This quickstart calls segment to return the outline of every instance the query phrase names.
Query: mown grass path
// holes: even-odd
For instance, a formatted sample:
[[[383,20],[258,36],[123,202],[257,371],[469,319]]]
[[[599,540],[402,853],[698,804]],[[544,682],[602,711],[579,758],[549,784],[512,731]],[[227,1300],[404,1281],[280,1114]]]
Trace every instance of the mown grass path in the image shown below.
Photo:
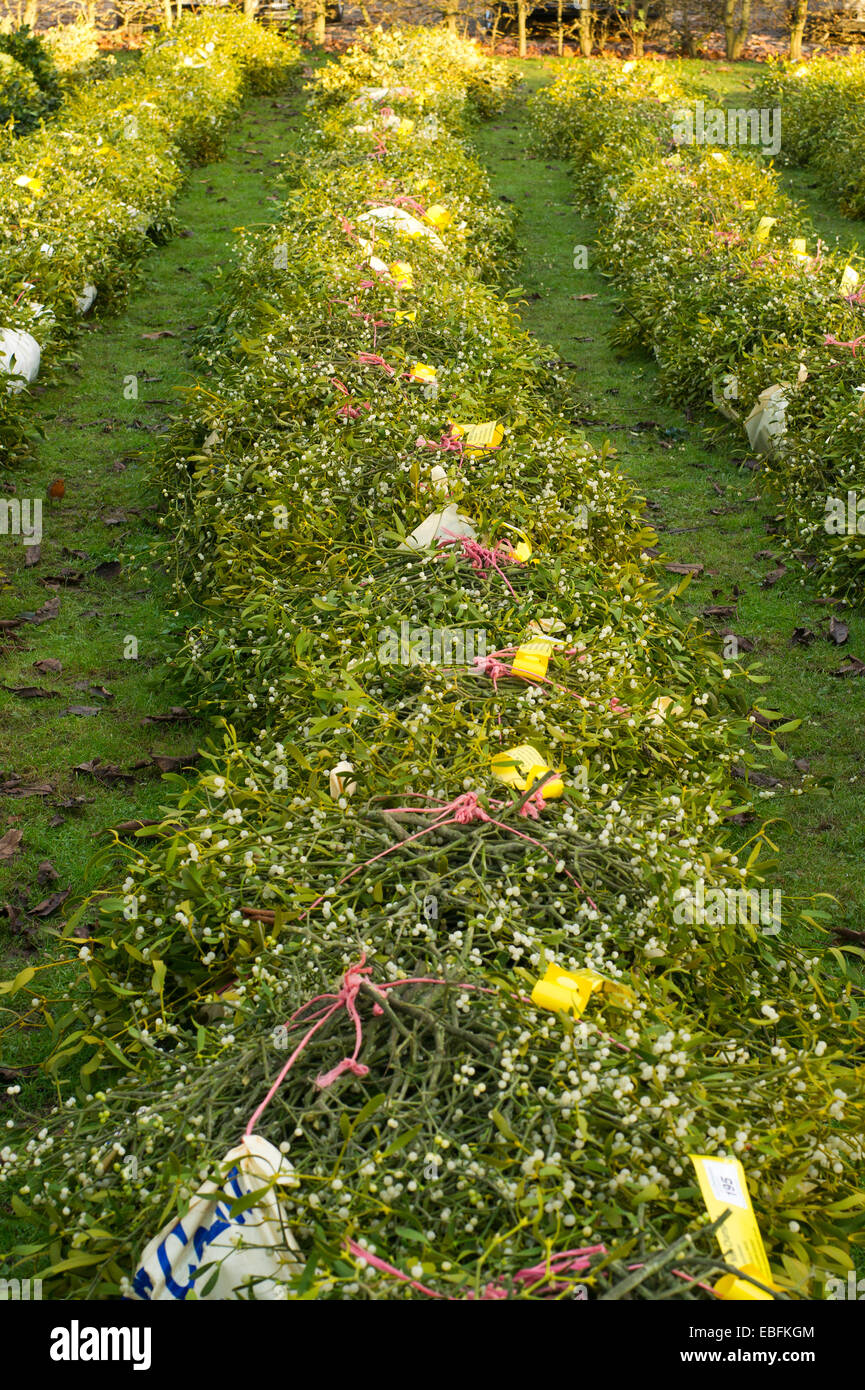
[[[27,566],[21,536],[0,535],[0,617],[34,614],[39,619],[0,634],[0,716],[4,729],[0,771],[0,842],[21,839],[0,866],[0,950],[6,975],[38,961],[57,927],[98,880],[87,868],[108,827],[129,819],[153,819],[167,798],[163,775],[188,765],[210,730],[204,725],[171,713],[186,703],[179,670],[171,665],[185,618],[173,609],[170,538],[153,559],[149,552],[161,537],[156,521],[158,500],[150,481],[165,432],[182,405],[182,389],[193,380],[192,341],[197,328],[209,321],[223,294],[223,272],[237,242],[236,228],[273,221],[279,159],[289,148],[302,97],[296,88],[248,101],[235,122],[223,162],[195,169],[176,208],[177,236],[145,257],[124,311],[87,323],[77,360],[56,384],[39,387],[35,411],[45,435],[26,471],[2,475],[20,498],[43,499],[43,536],[38,563]],[[7,1067],[40,1055],[39,1010],[23,1037],[8,1010],[0,1009],[0,1056]],[[48,501],[48,487],[59,477],[65,481],[63,500]],[[34,915],[32,909],[68,891],[68,897]]]
[[[759,815],[737,834],[752,836],[763,817],[773,820],[767,833],[778,849],[776,885],[795,900],[827,892],[841,900],[834,919],[855,930],[865,927],[865,890],[861,870],[865,848],[865,680],[838,679],[834,674],[850,652],[865,659],[865,616],[841,613],[850,639],[840,648],[827,638],[830,609],[818,602],[815,589],[796,568],[766,583],[783,558],[773,524],[778,508],[761,491],[759,473],[744,466],[748,439],[731,432],[715,447],[707,446],[702,423],[667,405],[658,391],[655,364],[646,356],[618,357],[609,344],[608,332],[618,305],[615,290],[596,267],[594,222],[574,207],[572,180],[566,162],[532,156],[525,95],[555,75],[555,60],[522,63],[526,85],[498,119],[479,128],[475,138],[497,195],[516,206],[523,257],[522,280],[528,301],[521,309],[528,327],[563,356],[573,376],[573,412],[597,446],[606,436],[614,443],[618,464],[642,490],[666,560],[703,563],[705,570],[680,599],[684,610],[698,614],[709,605],[733,606],[735,614],[714,624],[719,635],[725,626],[754,645],[744,661],[770,679],[755,698],[758,705],[804,721],[800,729],[779,739],[787,760],[761,754],[765,776],[779,783],[752,790]],[[812,191],[813,178],[799,172],[784,176],[790,192],[806,197],[813,220],[828,241],[840,233],[855,241],[857,230]],[[733,99],[737,73],[718,81],[711,69],[708,78]],[[588,270],[574,270],[576,246],[589,247]],[[797,627],[816,635],[808,646],[791,643]],[[677,582],[660,568],[659,579]]]

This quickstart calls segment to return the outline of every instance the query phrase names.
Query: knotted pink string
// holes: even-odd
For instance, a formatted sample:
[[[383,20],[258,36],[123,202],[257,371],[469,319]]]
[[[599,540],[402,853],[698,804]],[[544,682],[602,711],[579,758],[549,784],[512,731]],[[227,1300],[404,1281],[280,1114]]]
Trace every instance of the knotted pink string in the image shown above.
[[[852,350],[853,357],[855,358],[857,348],[865,342],[865,335],[853,340],[847,342],[839,340],[832,334],[827,334],[824,339],[825,345],[830,345],[848,348]]]
[[[334,887],[338,888],[359,872],[416,840],[448,824],[468,824],[478,821],[489,823],[534,845],[555,861],[556,857],[540,841],[489,815],[480,804],[477,794],[468,791],[449,803],[435,807],[407,807],[385,808],[384,814],[435,814],[438,818],[434,823],[423,828],[396,844],[357,865],[341,878]],[[554,774],[548,773],[541,781],[530,797],[520,806],[520,816],[537,820],[544,803],[542,793],[543,782]],[[596,911],[598,907],[585,892],[578,880],[565,868],[565,874],[585,897],[590,906]],[[327,893],[318,896],[299,917],[305,918],[324,900]],[[490,805],[495,809],[512,804],[492,801]]]
[[[361,409],[369,410],[372,408],[368,402],[362,402],[360,407],[354,406],[347,402],[337,412],[338,415],[355,420],[359,417]],[[350,393],[348,388],[339,378],[331,377],[331,384],[345,396],[349,396]]]
[[[442,435],[438,443],[432,440],[419,436],[416,442],[416,447],[445,452],[450,451],[457,452],[462,462],[465,446],[464,439],[458,439],[449,433]]]
[[[379,355],[372,353],[362,352],[357,354],[357,360],[361,365],[378,366],[382,367],[389,377],[394,375],[394,369]]]
[[[589,1269],[592,1255],[607,1255],[606,1247],[601,1244],[554,1255],[546,1262],[519,1271],[511,1277],[514,1284],[532,1285],[553,1277],[558,1278],[570,1272],[579,1273]],[[456,1295],[446,1295],[429,1288],[352,1240],[347,1238],[346,1247],[351,1255],[364,1261],[374,1268],[409,1285],[428,1297],[439,1300],[459,1301]],[[471,1292],[465,1294],[466,1300],[481,1301],[508,1299],[507,1287],[500,1282],[490,1282],[478,1296]],[[567,1288],[567,1284],[553,1283],[548,1291],[551,1296]]]
[[[521,565],[523,562],[517,559],[510,547],[499,544],[493,549],[485,547],[471,537],[457,536],[447,531],[442,531],[438,539],[439,546],[454,544],[460,544],[463,557],[470,561],[472,569],[479,572],[493,569],[499,574],[513,597],[517,598],[516,592],[501,567],[501,563]]]
[[[408,207],[420,217],[426,217],[426,209],[415,199],[409,195],[405,194],[399,194],[393,198],[393,204],[398,206],[403,205]]]
[[[289,1071],[315,1034],[335,1013],[344,1008],[353,1022],[355,1030],[355,1045],[351,1056],[345,1057],[330,1070],[316,1078],[315,1084],[320,1089],[326,1089],[346,1071],[361,1078],[369,1074],[369,1068],[357,1060],[363,1040],[362,1024],[357,1008],[357,997],[362,984],[372,972],[372,967],[366,965],[366,953],[362,952],[360,961],[348,966],[338,993],[325,993],[314,997],[301,1006],[291,1015],[287,1026],[290,1030],[301,1027],[308,1022],[313,1023],[285,1064],[262,1101],[253,1113],[244,1132],[244,1137],[249,1138],[263,1112],[275,1095]],[[439,977],[406,977],[400,979],[375,985],[373,990],[382,996],[392,989],[409,984],[449,985],[465,991],[496,994],[494,989],[465,982],[453,982]],[[297,1016],[319,1002],[323,1005],[318,1011],[301,1019]],[[384,1011],[379,1003],[373,1003],[373,1014],[380,1017]]]

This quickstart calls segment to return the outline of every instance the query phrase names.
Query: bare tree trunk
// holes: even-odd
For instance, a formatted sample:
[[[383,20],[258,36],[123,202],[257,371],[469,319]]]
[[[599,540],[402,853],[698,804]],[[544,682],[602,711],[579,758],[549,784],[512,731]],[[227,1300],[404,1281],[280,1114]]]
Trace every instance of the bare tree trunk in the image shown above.
[[[558,0],[557,11],[557,53],[559,57],[563,57],[564,41],[563,16],[563,0]]]
[[[326,23],[326,0],[315,0],[314,10],[313,29],[312,33],[313,41],[316,45],[323,46],[325,41]]]
[[[38,19],[38,0],[27,0],[24,10],[23,19],[23,24],[33,30],[35,29]],[[19,10],[19,26],[21,22]]]
[[[490,39],[491,53],[495,55],[499,24],[501,17],[501,7],[499,4],[496,8]]]
[[[579,25],[579,43],[582,56],[587,58],[591,56],[593,48],[593,19],[590,0],[583,0],[580,6]]]
[[[525,58],[527,54],[526,37],[526,26],[528,6],[527,0],[517,0],[518,38],[518,53],[520,58]]]
[[[171,29],[173,22],[173,14],[171,0],[164,0],[164,21],[166,29]]]
[[[726,55],[729,60],[736,60],[740,58],[749,33],[751,10],[751,0],[741,0],[741,10],[737,15],[737,0],[723,0],[723,22],[724,26]]]
[[[445,0],[443,10],[443,14],[448,31],[454,34],[457,34],[458,12],[458,0]]]
[[[795,0],[791,17],[790,39],[789,58],[796,62],[802,58],[802,45],[808,10],[808,0]]]
[[[243,12],[245,17],[250,19],[254,18],[256,12],[258,7],[258,0],[243,0]]]

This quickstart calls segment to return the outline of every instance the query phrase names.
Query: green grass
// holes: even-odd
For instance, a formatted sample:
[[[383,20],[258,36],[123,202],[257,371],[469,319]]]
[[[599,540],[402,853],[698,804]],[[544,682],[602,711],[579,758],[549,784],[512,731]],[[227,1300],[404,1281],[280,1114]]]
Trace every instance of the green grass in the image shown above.
[[[767,527],[778,508],[761,490],[759,475],[742,467],[748,440],[732,429],[712,446],[702,421],[687,418],[660,397],[655,366],[647,355],[622,357],[612,350],[607,335],[618,307],[615,289],[593,266],[594,223],[574,210],[570,174],[565,162],[531,156],[524,96],[555,74],[558,60],[531,60],[520,65],[525,81],[523,91],[499,118],[478,128],[475,138],[497,194],[511,200],[518,213],[526,303],[522,310],[527,326],[572,365],[574,418],[584,422],[591,442],[613,441],[619,466],[646,496],[665,559],[704,563],[706,572],[685,591],[680,606],[691,615],[713,604],[735,605],[737,615],[715,625],[715,631],[726,625],[755,644],[744,659],[749,669],[770,678],[756,698],[759,705],[803,720],[800,730],[778,738],[786,761],[767,753],[762,760],[782,786],[754,793],[757,815],[774,821],[767,832],[777,848],[776,883],[792,900],[826,892],[839,898],[836,920],[861,929],[865,896],[861,867],[865,845],[865,775],[861,731],[865,722],[865,682],[834,677],[848,652],[865,657],[865,616],[845,613],[850,629],[849,643],[837,649],[824,636],[830,610],[818,603],[815,588],[793,568],[773,588],[760,587],[766,575],[776,567],[780,548]],[[859,233],[808,187],[813,177],[788,176],[827,241],[838,232],[853,238]],[[704,70],[707,91],[732,99],[743,94],[751,64],[732,65],[728,74],[713,64],[685,64],[682,68]],[[792,632],[802,626],[818,634],[811,646],[791,646]],[[574,270],[574,246],[589,247],[589,270]],[[738,833],[753,835],[759,820]]]
[[[289,91],[249,101],[234,126],[224,162],[194,170],[176,210],[178,236],[144,257],[136,284],[123,311],[86,324],[76,363],[38,393],[34,410],[45,435],[27,469],[6,476],[21,498],[43,498],[41,562],[26,569],[21,537],[0,536],[0,617],[38,611],[51,598],[61,601],[57,618],[13,629],[0,650],[0,682],[4,686],[37,686],[56,693],[56,698],[22,698],[0,688],[0,714],[5,732],[0,760],[0,785],[14,778],[51,787],[48,795],[1,797],[0,838],[13,828],[23,832],[18,852],[0,867],[0,904],[7,902],[30,927],[24,936],[0,916],[0,952],[4,976],[54,955],[52,934],[82,898],[101,884],[90,863],[96,850],[111,843],[105,829],[127,819],[156,819],[169,796],[154,756],[168,755],[188,765],[212,730],[202,722],[143,723],[187,701],[179,670],[171,664],[185,622],[172,603],[170,537],[163,543],[157,522],[158,499],[149,480],[170,419],[181,410],[183,389],[193,381],[192,345],[196,328],[206,323],[219,305],[238,226],[273,221],[278,160],[289,147],[300,98]],[[6,1066],[31,1062],[45,1051],[44,1029],[19,1030],[14,1012],[0,1008],[0,1053]],[[58,889],[72,894],[43,924],[26,912]],[[73,769],[96,760],[117,766],[130,780],[107,781]],[[67,492],[61,503],[45,500],[48,485],[63,476]],[[60,674],[40,672],[33,664],[49,657],[63,664]],[[80,581],[45,587],[66,568],[80,574]],[[57,879],[39,883],[38,866],[48,859]],[[104,578],[96,569],[119,558],[123,569]],[[98,708],[95,716],[67,714],[72,705]],[[137,659],[126,659],[130,636],[137,641]],[[151,340],[143,335],[166,331],[173,335]],[[138,399],[128,399],[135,377]]]

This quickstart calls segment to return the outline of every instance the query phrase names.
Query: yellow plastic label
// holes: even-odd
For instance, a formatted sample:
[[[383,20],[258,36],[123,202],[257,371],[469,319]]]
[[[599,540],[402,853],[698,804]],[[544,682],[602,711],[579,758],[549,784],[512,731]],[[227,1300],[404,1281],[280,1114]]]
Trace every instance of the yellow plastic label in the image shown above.
[[[543,680],[546,676],[549,662],[554,646],[553,642],[545,639],[536,639],[521,645],[517,650],[512,663],[512,674],[526,679],[537,680]]]
[[[453,221],[453,214],[443,206],[438,204],[434,204],[427,209],[426,216],[426,220],[438,230],[443,230],[450,226]]]
[[[853,267],[847,266],[843,273],[839,288],[840,294],[850,294],[854,292],[859,283],[859,274]]]
[[[496,421],[491,421],[478,424],[464,425],[454,422],[450,422],[451,433],[454,438],[463,440],[466,453],[479,454],[491,447],[497,447],[501,444],[504,434],[504,427]]]
[[[413,288],[413,268],[408,262],[402,261],[396,261],[388,267],[390,275],[398,286],[407,289]]]
[[[601,980],[587,971],[569,972],[553,964],[548,964],[544,977],[533,986],[531,1001],[538,1007],[554,1012],[571,1012],[575,1018],[580,1018],[590,998],[601,987]]]
[[[799,257],[806,255],[807,242],[805,238],[795,238],[790,241],[790,249],[793,254]]]
[[[408,375],[411,380],[423,382],[430,382],[436,380],[436,368],[420,362],[414,362],[411,366]]]
[[[763,216],[760,220],[757,226],[755,234],[758,240],[766,240],[772,227],[776,224],[777,218]]]
[[[765,1284],[772,1284],[770,1269],[748,1190],[743,1165],[737,1160],[690,1154],[690,1158],[695,1167],[702,1195],[711,1220],[715,1221],[728,1209],[730,1214],[715,1232],[726,1262],[751,1274]],[[747,1297],[766,1300],[769,1296],[756,1288]],[[744,1296],[735,1292],[718,1295],[732,1298]],[[724,1276],[721,1283],[729,1277],[739,1284],[735,1276]]]
[[[523,745],[492,756],[491,764],[494,774],[499,781],[512,788],[522,791],[527,790],[552,770],[544,761],[537,749],[530,745]],[[563,795],[564,787],[562,779],[557,775],[546,781],[540,790],[544,799],[554,799]]]
[[[398,324],[406,321],[415,322],[417,317],[417,311],[413,310],[409,311],[397,310],[394,315],[394,323]]]

